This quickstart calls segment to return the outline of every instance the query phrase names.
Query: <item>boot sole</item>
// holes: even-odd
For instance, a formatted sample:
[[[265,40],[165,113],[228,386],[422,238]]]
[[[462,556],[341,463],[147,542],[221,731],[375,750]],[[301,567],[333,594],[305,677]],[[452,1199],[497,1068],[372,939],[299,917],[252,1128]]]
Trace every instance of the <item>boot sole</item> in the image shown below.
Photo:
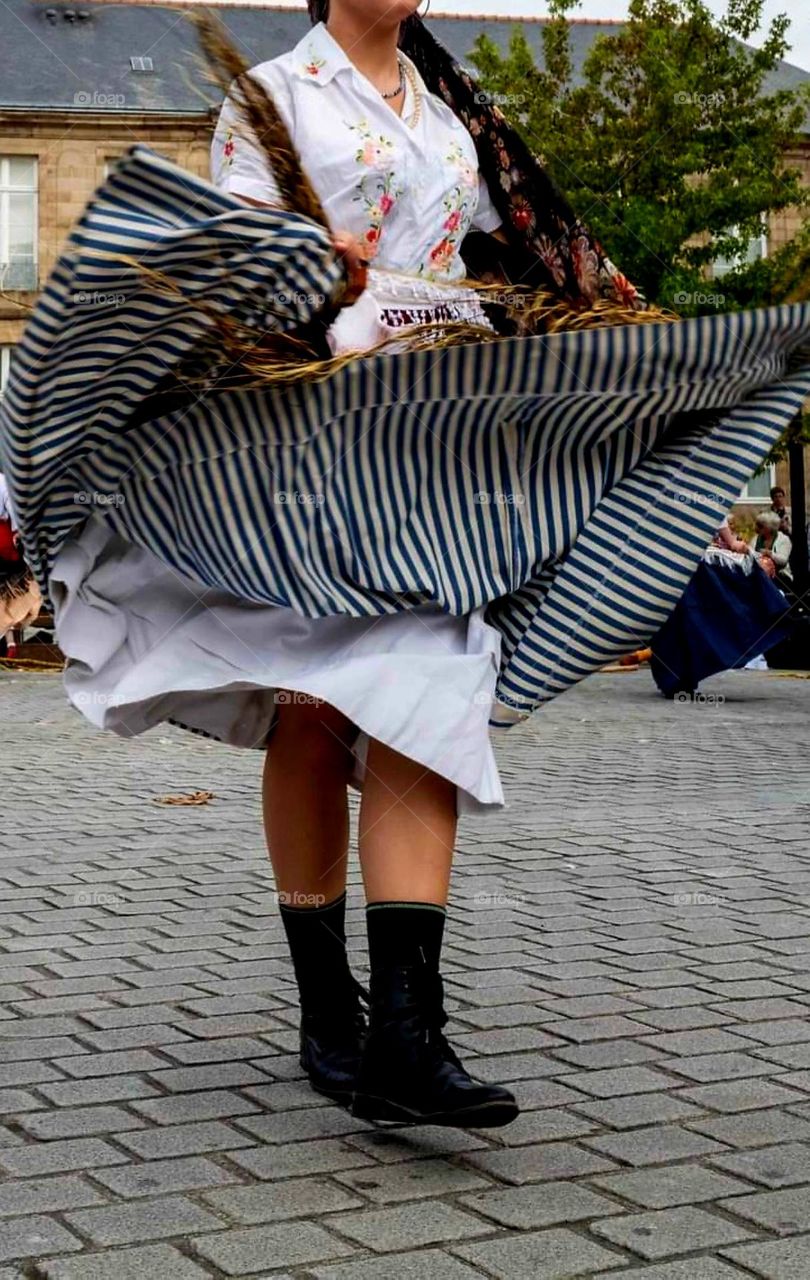
[[[411,1126],[425,1124],[450,1127],[469,1128],[501,1127],[514,1121],[520,1113],[516,1103],[502,1101],[446,1112],[424,1113],[408,1108],[403,1105],[375,1095],[355,1094],[351,1112],[354,1117],[372,1122]]]

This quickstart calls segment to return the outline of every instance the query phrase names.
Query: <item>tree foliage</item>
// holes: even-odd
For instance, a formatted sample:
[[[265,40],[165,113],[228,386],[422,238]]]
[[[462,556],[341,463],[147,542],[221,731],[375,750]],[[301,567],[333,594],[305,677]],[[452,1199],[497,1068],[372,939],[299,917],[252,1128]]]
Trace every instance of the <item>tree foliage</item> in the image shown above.
[[[796,149],[810,112],[808,86],[767,91],[765,79],[787,55],[788,19],[775,17],[759,50],[744,43],[762,24],[763,0],[728,0],[725,15],[718,20],[699,0],[630,0],[629,19],[615,34],[597,37],[579,70],[573,63],[569,14],[579,0],[550,0],[551,18],[542,28],[543,66],[539,67],[522,29],[515,32],[505,57],[489,37],[479,37],[471,57],[484,87],[522,127],[525,137],[619,266],[654,301],[685,315],[728,310],[806,296],[810,290],[810,195],[795,164]],[[751,262],[751,245],[767,231],[769,217],[792,206],[801,209],[803,222],[792,243]],[[711,279],[721,257],[728,267],[721,278]]]

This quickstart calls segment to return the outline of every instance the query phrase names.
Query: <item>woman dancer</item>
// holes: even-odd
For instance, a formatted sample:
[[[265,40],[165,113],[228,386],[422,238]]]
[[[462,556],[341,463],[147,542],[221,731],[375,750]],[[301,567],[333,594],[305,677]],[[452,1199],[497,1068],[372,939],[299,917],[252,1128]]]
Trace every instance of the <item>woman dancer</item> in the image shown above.
[[[518,1111],[507,1089],[473,1082],[440,1033],[444,1018],[439,965],[459,799],[498,806],[502,795],[488,739],[486,701],[493,688],[498,637],[479,614],[459,619],[416,610],[379,622],[356,619],[305,622],[292,614],[276,620],[276,643],[294,645],[301,673],[279,705],[267,752],[264,785],[265,830],[300,994],[302,1062],[314,1087],[338,1099],[354,1099],[354,1113],[370,1118],[478,1125],[506,1124]],[[367,347],[419,320],[448,317],[488,324],[475,295],[452,286],[466,271],[458,249],[470,226],[491,233],[501,224],[479,175],[473,140],[447,106],[428,91],[417,69],[399,48],[402,23],[417,7],[411,0],[313,0],[314,28],[295,49],[251,72],[268,87],[333,228],[336,246],[345,256],[358,302],[343,311],[329,334],[333,350]],[[344,921],[348,825],[347,786],[353,773],[362,775],[359,852],[366,895],[371,981],[371,1027],[365,1042],[361,1001],[346,960]],[[264,153],[226,100],[212,146],[212,178],[222,189],[255,205],[281,203]],[[398,692],[420,677],[417,666],[434,674],[417,706]],[[371,715],[362,708],[377,701],[381,710]]]
[[[144,148],[135,146],[92,198],[58,263],[12,362],[0,442],[29,558],[54,605],[68,693],[93,722],[128,736],[168,719],[237,745],[267,748],[265,792],[268,840],[302,997],[302,1061],[313,1084],[372,1120],[503,1125],[517,1114],[510,1092],[472,1081],[445,1040],[439,959],[457,811],[503,800],[487,734],[488,717],[506,726],[629,648],[647,642],[677,601],[714,526],[810,389],[804,307],[670,324],[630,325],[641,301],[557,191],[526,146],[401,0],[337,0],[299,49],[253,72],[268,83],[328,216],[309,198],[280,211],[264,149],[290,178],[283,148],[246,133],[226,104],[212,155],[219,191]],[[487,241],[484,266],[506,248],[555,302],[532,313],[575,330],[490,344],[480,303],[461,287],[460,243],[474,223]],[[240,374],[257,342],[333,316],[329,339],[336,352],[384,338],[401,353],[354,360],[322,381],[282,386],[263,356],[241,381],[220,381],[220,372]],[[363,782],[360,836],[372,975],[370,1029],[346,961],[343,921],[349,779]],[[436,335],[455,319],[474,340],[455,349],[401,350],[414,323]],[[708,502],[687,519],[677,497],[687,480]],[[118,299],[113,317],[81,300],[99,295]],[[346,273],[357,302],[345,307]]]

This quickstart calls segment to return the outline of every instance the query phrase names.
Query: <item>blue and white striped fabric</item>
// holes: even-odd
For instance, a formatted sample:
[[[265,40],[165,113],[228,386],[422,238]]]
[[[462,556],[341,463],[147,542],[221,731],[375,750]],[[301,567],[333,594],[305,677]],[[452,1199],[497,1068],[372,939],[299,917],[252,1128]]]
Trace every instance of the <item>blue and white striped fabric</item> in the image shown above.
[[[2,420],[2,457],[28,556],[45,589],[55,557],[93,507],[120,532],[199,584],[227,588],[246,601],[288,606],[307,616],[371,616],[429,605],[459,616],[483,605],[504,639],[495,723],[512,723],[606,662],[649,640],[678,602],[718,521],[810,392],[810,306],[796,305],[668,324],[638,325],[360,359],[323,382],[271,389],[206,392],[194,383],[181,403],[144,405],[214,332],[217,311],[287,327],[307,320],[334,291],[340,272],[323,231],[300,217],[244,206],[139,145],[97,192],[69,241],[15,355]],[[156,291],[127,257],[172,277],[175,292]]]

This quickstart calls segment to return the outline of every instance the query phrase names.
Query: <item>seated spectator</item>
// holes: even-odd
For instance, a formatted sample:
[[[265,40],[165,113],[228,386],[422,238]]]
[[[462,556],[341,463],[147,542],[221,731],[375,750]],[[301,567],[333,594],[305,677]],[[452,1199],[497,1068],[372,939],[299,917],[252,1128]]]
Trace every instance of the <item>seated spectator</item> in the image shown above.
[[[789,537],[792,537],[791,514],[791,509],[786,506],[786,495],[784,489],[777,486],[770,489],[771,503],[771,510],[780,517],[780,532]]]
[[[761,511],[756,518],[756,533],[749,546],[764,570],[771,577],[792,582],[792,573],[789,562],[792,546],[790,538],[780,530],[781,519],[776,511]]]

